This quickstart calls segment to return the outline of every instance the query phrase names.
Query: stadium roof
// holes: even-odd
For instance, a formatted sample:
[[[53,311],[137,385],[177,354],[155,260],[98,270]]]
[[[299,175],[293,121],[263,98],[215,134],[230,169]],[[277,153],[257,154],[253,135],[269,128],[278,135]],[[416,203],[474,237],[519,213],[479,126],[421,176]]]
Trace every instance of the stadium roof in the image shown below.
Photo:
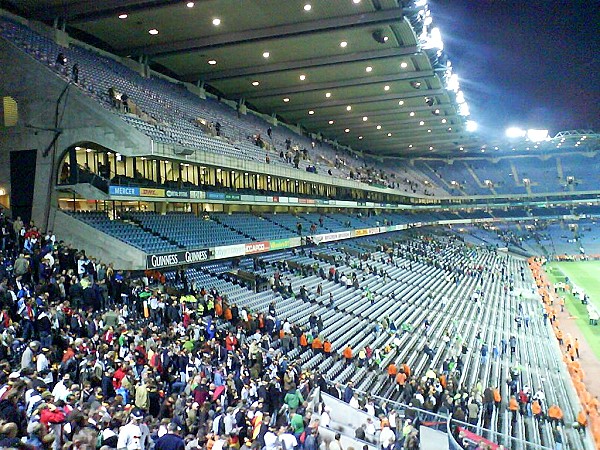
[[[56,19],[105,43],[117,54],[135,57],[148,57],[150,62],[162,66],[184,81],[206,83],[228,99],[243,100],[251,107],[268,114],[274,114],[291,124],[300,124],[307,130],[359,150],[381,155],[457,154],[460,148],[478,147],[476,136],[466,131],[466,116],[459,114],[456,89],[447,89],[450,76],[448,61],[439,46],[431,45],[432,20],[425,1],[369,0],[213,0],[180,1],[168,0],[11,0],[12,5],[25,16],[50,22]]]

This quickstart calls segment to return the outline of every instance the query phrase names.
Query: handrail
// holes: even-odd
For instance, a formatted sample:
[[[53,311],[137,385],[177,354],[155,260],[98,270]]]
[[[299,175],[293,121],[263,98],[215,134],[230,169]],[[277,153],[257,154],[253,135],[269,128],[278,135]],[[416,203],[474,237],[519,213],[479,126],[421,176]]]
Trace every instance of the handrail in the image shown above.
[[[519,443],[525,450],[553,450],[549,447],[532,443],[525,440],[501,433],[479,426],[479,427],[454,419],[449,415],[445,415],[429,411],[382,397],[368,393],[359,389],[353,388],[354,392],[379,401],[391,405],[396,409],[408,410],[416,412],[421,417],[430,417],[446,424],[446,426],[439,430],[448,434],[449,443],[454,442],[455,448],[450,447],[451,450],[462,450],[463,448],[454,438],[451,432],[451,422],[464,428],[470,430],[475,434],[483,437],[482,435],[492,436],[493,441],[501,442],[507,439],[511,442]],[[340,384],[325,379],[326,383],[330,385]]]

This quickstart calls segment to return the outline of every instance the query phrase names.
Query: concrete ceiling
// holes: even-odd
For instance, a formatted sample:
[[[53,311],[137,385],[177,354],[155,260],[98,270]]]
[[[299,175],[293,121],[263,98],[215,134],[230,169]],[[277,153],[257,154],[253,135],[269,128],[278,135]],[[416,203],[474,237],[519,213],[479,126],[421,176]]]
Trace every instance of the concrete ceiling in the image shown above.
[[[396,0],[297,0],[196,0],[190,8],[187,1],[159,0],[12,0],[13,6],[26,16],[49,22],[59,20],[108,44],[118,54],[135,57],[142,55],[177,75],[181,80],[208,84],[230,99],[242,100],[263,113],[275,114],[284,120],[358,150],[381,155],[459,154],[459,148],[477,146],[476,137],[466,131],[464,117],[458,115],[454,93],[446,90],[442,79],[444,72],[433,66],[428,55],[420,46],[410,21],[412,13]],[[376,35],[388,37],[386,42],[377,42]],[[153,36],[147,32],[155,28],[160,32]],[[119,19],[119,14],[127,14],[127,19]],[[220,19],[218,27],[212,23],[214,19]]]

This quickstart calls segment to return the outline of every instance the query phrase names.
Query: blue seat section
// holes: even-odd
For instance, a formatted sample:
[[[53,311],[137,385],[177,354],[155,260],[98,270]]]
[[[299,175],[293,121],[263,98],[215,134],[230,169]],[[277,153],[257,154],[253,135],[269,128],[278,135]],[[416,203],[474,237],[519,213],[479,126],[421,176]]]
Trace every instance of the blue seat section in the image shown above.
[[[212,246],[229,245],[246,241],[247,239],[240,233],[224,226],[218,222],[210,218],[200,218],[188,213],[182,213],[176,212],[163,215],[154,213],[138,212],[129,212],[124,216],[136,223],[142,228],[171,240],[176,243],[179,247],[186,248],[203,248],[207,246]]]
[[[135,224],[120,220],[111,220],[104,212],[71,212],[69,214],[104,233],[116,238],[145,252],[150,253],[167,252],[180,250],[180,248],[167,240],[141,228]]]

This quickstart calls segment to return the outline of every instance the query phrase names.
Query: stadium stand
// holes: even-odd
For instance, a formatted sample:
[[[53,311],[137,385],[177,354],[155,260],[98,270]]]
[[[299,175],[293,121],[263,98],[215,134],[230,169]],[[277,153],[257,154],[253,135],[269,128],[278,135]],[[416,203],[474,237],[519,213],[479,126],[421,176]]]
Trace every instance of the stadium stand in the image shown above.
[[[25,211],[24,220],[1,209],[0,308],[0,448],[83,448],[149,450],[212,448],[318,450],[415,448],[465,450],[503,446],[514,450],[591,449],[600,435],[597,399],[585,398],[578,358],[563,352],[556,318],[548,319],[548,283],[541,272],[546,258],[600,257],[598,148],[579,146],[585,136],[569,149],[508,154],[475,151],[458,157],[452,151],[360,153],[308,129],[252,110],[243,97],[226,100],[216,88],[188,85],[151,69],[143,54],[139,62],[112,55],[70,37],[64,30],[20,18],[0,10],[0,63],[10,60],[36,70],[18,86],[25,117],[42,102],[47,107],[37,113],[54,118],[54,127],[38,126],[35,119],[6,135],[10,156],[1,155],[0,176],[10,171],[13,194],[20,174],[30,182],[28,198],[15,196],[14,211]],[[454,93],[447,98],[445,69],[421,50],[422,17],[402,10],[401,20],[390,28],[413,66],[407,99],[430,116],[439,103],[460,128]],[[27,164],[12,155],[36,147],[33,172],[17,171]],[[384,45],[389,36],[369,31],[369,44]],[[83,127],[60,123],[69,114],[90,123]],[[436,98],[423,97],[418,75]],[[113,146],[98,143],[97,136],[111,136]],[[57,85],[63,90],[56,103],[51,98]],[[48,78],[48,90],[37,82],[36,76]],[[280,97],[284,89],[272,88],[272,97]],[[145,138],[125,143],[131,133]],[[356,121],[372,124],[361,112]],[[226,158],[241,165],[225,167]],[[0,70],[15,79],[4,63]]]

